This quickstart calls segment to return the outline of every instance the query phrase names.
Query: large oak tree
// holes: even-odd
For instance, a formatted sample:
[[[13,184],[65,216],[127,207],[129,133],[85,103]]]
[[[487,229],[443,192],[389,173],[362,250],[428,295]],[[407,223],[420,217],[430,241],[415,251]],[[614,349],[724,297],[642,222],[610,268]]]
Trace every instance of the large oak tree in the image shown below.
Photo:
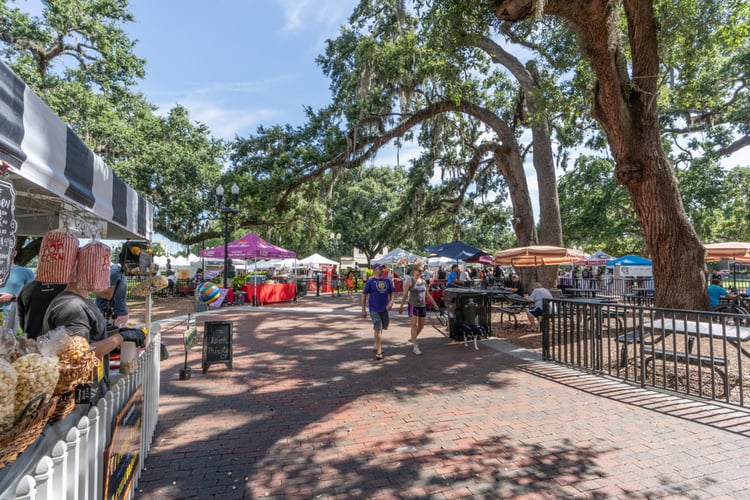
[[[573,26],[579,37],[582,54],[588,61],[597,77],[594,93],[593,114],[605,131],[615,163],[615,176],[618,183],[627,187],[635,210],[643,229],[648,250],[654,264],[655,302],[660,306],[691,309],[708,307],[704,249],[685,213],[674,170],[662,147],[659,124],[658,99],[660,69],[656,19],[652,2],[641,0],[608,1],[566,0],[493,0],[493,9],[499,20],[517,22],[541,14],[535,10],[543,6],[543,13],[564,18]],[[621,36],[620,23],[623,10],[627,27],[627,43]]]

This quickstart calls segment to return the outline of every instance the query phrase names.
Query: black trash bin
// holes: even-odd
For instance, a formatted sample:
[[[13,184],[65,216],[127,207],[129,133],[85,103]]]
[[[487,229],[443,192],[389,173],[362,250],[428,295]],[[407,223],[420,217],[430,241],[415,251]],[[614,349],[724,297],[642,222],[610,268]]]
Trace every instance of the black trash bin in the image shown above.
[[[305,296],[307,292],[307,278],[297,278],[296,283],[296,296]]]
[[[479,328],[483,335],[488,336],[491,332],[491,295],[487,290],[449,287],[443,291],[443,300],[447,309],[449,321],[449,338],[458,339],[463,338],[462,323],[467,323]]]

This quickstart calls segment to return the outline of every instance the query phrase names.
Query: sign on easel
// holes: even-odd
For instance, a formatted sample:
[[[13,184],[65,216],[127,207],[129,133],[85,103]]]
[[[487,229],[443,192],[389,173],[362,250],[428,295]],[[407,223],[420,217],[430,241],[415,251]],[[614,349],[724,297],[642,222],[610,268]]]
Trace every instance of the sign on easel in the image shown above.
[[[15,192],[13,186],[10,182],[0,180],[0,286],[4,286],[9,275],[13,256],[12,252],[15,247],[17,224],[14,213],[15,205]]]
[[[229,321],[205,321],[204,326],[202,364],[202,371],[205,374],[211,364],[224,363],[231,370],[233,369],[232,362],[233,351],[232,342],[232,337],[233,323]]]

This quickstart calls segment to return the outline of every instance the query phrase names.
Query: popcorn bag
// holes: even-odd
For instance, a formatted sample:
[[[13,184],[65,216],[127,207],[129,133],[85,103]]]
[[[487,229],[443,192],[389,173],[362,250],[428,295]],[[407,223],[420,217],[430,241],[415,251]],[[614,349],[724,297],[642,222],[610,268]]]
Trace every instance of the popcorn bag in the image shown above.
[[[18,420],[29,402],[37,396],[42,395],[52,396],[59,377],[57,359],[45,357],[40,354],[32,353],[21,357],[12,363],[12,367],[16,372],[17,376],[16,393],[14,398],[15,408],[14,422]]]
[[[0,433],[1,433],[12,427],[15,421],[15,413],[14,409],[16,392],[17,374],[15,370],[7,360],[0,358]]]
[[[98,291],[109,287],[110,266],[111,248],[100,242],[94,241],[82,246],[78,252],[78,272],[77,277],[78,287],[83,290],[92,291]]]
[[[78,253],[78,240],[76,236],[63,230],[54,230],[46,233],[42,241],[38,262],[36,277],[38,281],[57,284],[66,284],[71,276],[75,272]]]

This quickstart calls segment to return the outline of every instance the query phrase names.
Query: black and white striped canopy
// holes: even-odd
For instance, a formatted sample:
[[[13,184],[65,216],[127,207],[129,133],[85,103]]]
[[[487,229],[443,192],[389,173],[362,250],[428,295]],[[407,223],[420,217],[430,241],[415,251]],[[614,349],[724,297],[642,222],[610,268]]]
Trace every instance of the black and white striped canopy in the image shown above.
[[[110,239],[136,238],[150,240],[153,235],[153,206],[124,182],[96,155],[84,143],[10,68],[0,61],[0,157],[13,167],[7,172],[16,192],[15,214],[17,223],[17,234],[21,236],[41,236],[51,229],[67,226],[80,232],[82,236],[92,236],[97,232],[99,238]]]

